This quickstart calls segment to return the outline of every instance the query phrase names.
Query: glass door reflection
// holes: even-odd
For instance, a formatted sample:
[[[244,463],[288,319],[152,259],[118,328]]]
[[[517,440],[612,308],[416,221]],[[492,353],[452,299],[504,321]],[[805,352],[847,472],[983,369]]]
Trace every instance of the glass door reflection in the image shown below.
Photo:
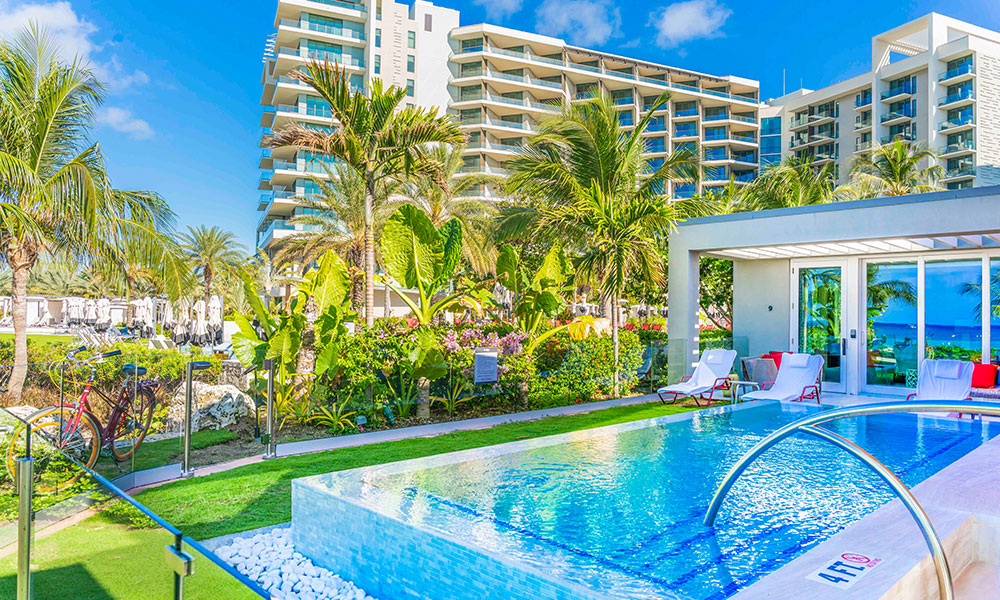
[[[870,262],[866,264],[866,374],[865,381],[867,385],[915,387],[919,354],[917,327],[917,301],[918,265],[916,261],[897,261],[893,262]]]
[[[843,292],[842,279],[844,268],[839,266],[828,266],[803,267],[799,269],[798,292],[798,352],[823,355],[825,362],[822,380],[831,391],[842,391],[843,340],[842,335],[842,318]]]

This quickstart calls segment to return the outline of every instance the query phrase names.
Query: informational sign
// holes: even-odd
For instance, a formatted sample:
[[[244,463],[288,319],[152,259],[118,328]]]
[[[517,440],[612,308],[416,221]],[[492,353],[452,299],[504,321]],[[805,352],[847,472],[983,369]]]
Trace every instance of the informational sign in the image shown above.
[[[498,381],[498,349],[491,347],[480,347],[475,349],[474,358],[474,384],[490,383],[494,383]]]
[[[807,579],[820,582],[841,589],[848,589],[871,570],[882,562],[881,558],[872,557],[857,553],[847,552],[840,555],[833,560],[829,561],[820,569],[807,576]]]

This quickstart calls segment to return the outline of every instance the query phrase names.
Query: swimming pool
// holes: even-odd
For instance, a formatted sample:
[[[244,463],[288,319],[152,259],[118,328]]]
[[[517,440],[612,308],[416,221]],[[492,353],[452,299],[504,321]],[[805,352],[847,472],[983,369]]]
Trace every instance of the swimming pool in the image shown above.
[[[855,459],[818,440],[799,437],[784,441],[755,462],[731,490],[713,529],[701,525],[705,510],[724,473],[744,452],[770,432],[819,408],[803,405],[762,403],[703,411],[296,480],[293,486],[293,535],[299,551],[380,595],[381,600],[467,598],[591,598],[724,600],[892,499],[889,489]],[[846,419],[829,424],[829,428],[858,443],[893,470],[908,485],[913,486],[1000,433],[1000,425],[902,414]]]

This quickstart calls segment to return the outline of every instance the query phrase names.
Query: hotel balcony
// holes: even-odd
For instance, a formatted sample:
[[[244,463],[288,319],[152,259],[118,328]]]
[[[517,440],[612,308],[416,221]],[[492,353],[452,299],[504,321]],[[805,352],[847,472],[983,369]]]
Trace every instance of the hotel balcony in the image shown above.
[[[499,177],[505,177],[510,174],[510,170],[500,167],[485,165],[471,165],[460,167],[456,172],[457,176],[471,174],[487,175]]]
[[[672,135],[672,139],[698,138],[699,134],[697,129],[683,129],[681,130],[675,130]]]
[[[974,69],[973,64],[969,63],[960,67],[948,71],[940,75],[938,82],[941,84],[953,84],[967,79],[971,79],[974,75]]]
[[[687,184],[674,184],[674,190],[671,198],[681,199],[684,198],[690,198],[697,192],[697,185],[689,183]]]
[[[971,129],[975,126],[974,117],[970,115],[958,120],[944,122],[939,125],[939,132],[956,133],[960,131]]]
[[[697,107],[693,108],[678,110],[673,110],[673,119],[676,120],[697,119],[699,116],[699,109]]]
[[[309,60],[327,60],[349,71],[364,72],[365,65],[363,60],[342,54],[320,50],[314,50],[307,48],[292,48],[280,47],[275,49],[275,53],[278,59],[287,58],[300,63],[304,63]]]
[[[975,144],[973,140],[968,140],[955,144],[950,144],[939,149],[939,157],[944,158],[948,158],[975,153]]]
[[[958,167],[946,170],[941,180],[942,182],[955,181],[974,178],[976,175],[975,166],[971,164],[966,164]]]
[[[509,134],[513,130],[520,132],[527,132],[531,133],[535,131],[531,124],[527,122],[522,122],[510,121],[488,118],[465,118],[458,121],[459,127],[466,128],[477,128],[498,129],[500,134]]]
[[[891,125],[901,123],[909,120],[913,118],[912,111],[908,110],[893,112],[881,115],[880,122],[883,125]]]
[[[328,40],[360,47],[364,47],[365,35],[363,31],[304,20],[281,18],[278,23],[277,42],[281,44],[291,44],[297,42],[299,38],[305,35],[318,40]]]
[[[549,115],[560,111],[560,105],[547,102],[540,102],[527,98],[514,98],[488,93],[478,93],[459,96],[451,101],[450,106],[457,109],[469,106],[474,106],[483,103],[491,103],[500,112],[504,112],[504,108],[511,107],[525,108],[531,111],[542,113]],[[507,113],[512,112],[508,109]]]
[[[789,130],[794,131],[808,127],[810,123],[809,116],[807,115],[800,115],[800,116],[792,118],[789,125]]]
[[[855,110],[864,109],[872,104],[872,96],[867,96],[869,97],[864,97],[860,99],[855,99],[854,106]]]
[[[959,92],[940,98],[938,103],[938,107],[944,109],[951,109],[974,103],[974,91],[970,88],[962,90]]]
[[[492,142],[471,142],[465,145],[465,153],[473,152],[478,153],[483,152],[493,154],[498,154],[509,157],[518,153],[524,147],[520,145],[506,144]]]
[[[838,153],[834,152],[818,152],[813,155],[813,164],[824,164],[838,159],[839,157]]]
[[[910,141],[914,141],[916,137],[913,133],[909,132],[902,132],[894,134],[887,136],[883,136],[880,140],[880,144],[889,144],[896,140]]]
[[[722,143],[728,143],[734,145],[747,145],[757,147],[757,141],[756,136],[752,135],[741,134],[736,132],[706,134],[702,139],[703,145],[712,145]]]
[[[885,102],[902,100],[911,96],[916,92],[916,86],[908,82],[906,84],[889,89],[881,94],[881,101]]]
[[[870,150],[872,146],[872,142],[870,139],[866,141],[856,141],[854,149],[854,153],[858,153],[863,152]]]
[[[296,224],[292,224],[288,220],[280,219],[272,221],[262,230],[258,234],[257,238],[259,247],[266,249],[274,242],[279,240],[302,232],[319,230],[319,226],[314,225]]]
[[[872,127],[872,122],[870,118],[866,120],[856,120],[854,126],[854,131],[859,132],[867,130]]]

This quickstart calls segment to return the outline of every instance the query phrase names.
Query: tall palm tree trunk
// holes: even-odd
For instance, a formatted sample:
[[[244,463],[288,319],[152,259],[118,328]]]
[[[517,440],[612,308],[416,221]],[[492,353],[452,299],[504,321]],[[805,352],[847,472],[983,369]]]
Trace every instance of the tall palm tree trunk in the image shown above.
[[[20,400],[28,368],[27,337],[27,283],[29,274],[34,262],[36,254],[23,245],[18,245],[13,251],[8,253],[8,262],[12,269],[12,313],[14,332],[14,364],[8,384],[8,392],[13,398]]]
[[[374,268],[375,264],[374,243],[374,194],[375,182],[370,173],[366,182],[365,206],[364,210],[365,230],[365,308],[364,312],[366,328],[374,326]]]
[[[204,283],[205,299],[206,310],[210,301],[211,293],[211,287],[213,275],[212,271],[211,266],[206,264],[204,270]]]
[[[619,312],[619,307],[618,296],[614,295],[612,299],[611,315],[612,325],[613,360],[614,366],[613,393],[614,398],[619,398],[619,334],[618,330]]]

